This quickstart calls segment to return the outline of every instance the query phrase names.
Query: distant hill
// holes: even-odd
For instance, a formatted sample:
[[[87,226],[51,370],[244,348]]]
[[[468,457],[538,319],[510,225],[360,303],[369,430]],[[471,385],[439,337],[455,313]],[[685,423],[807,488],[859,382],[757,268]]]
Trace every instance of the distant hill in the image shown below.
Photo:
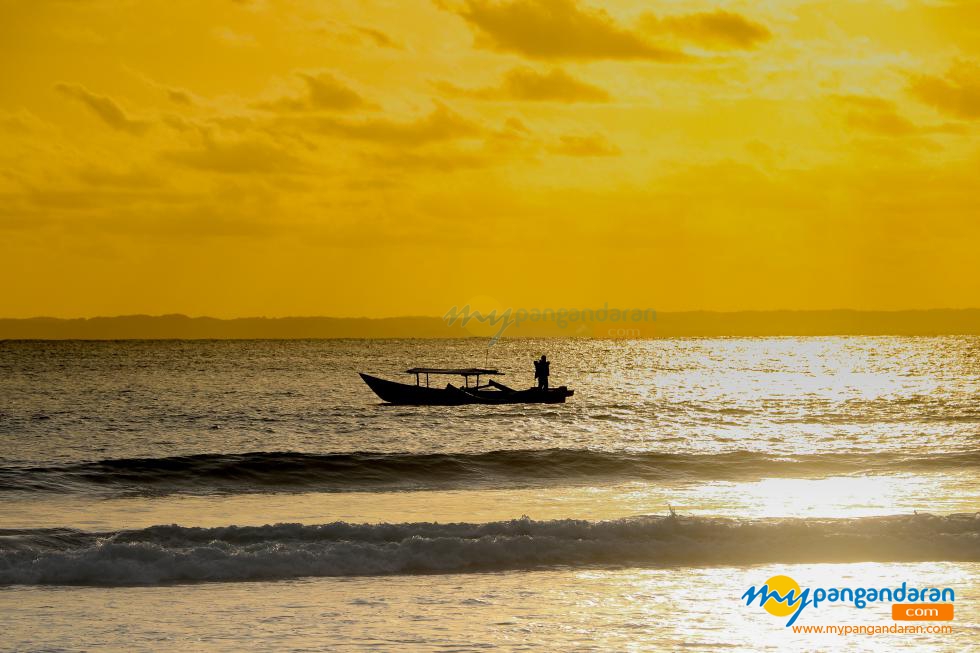
[[[545,315],[543,319],[510,324],[502,333],[502,337],[584,337],[651,338],[708,336],[873,335],[980,335],[980,309],[942,310],[872,311],[831,310],[819,311],[681,312],[649,314],[635,321],[626,314],[614,321],[610,315],[593,314],[571,319]],[[307,317],[220,319],[205,317],[135,315],[79,319],[38,318],[20,319],[0,319],[0,339],[33,339],[50,340],[73,339],[111,340],[120,339],[325,339],[348,338],[435,338],[486,337],[500,332],[501,323],[492,325],[473,319],[465,327],[458,321],[451,326],[440,317],[354,318]]]

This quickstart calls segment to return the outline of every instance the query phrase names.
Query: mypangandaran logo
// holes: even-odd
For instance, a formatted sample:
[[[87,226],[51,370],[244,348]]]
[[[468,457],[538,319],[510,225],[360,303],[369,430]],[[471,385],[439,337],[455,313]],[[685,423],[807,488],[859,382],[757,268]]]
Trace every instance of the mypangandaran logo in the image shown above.
[[[778,617],[789,617],[785,627],[792,626],[806,607],[819,608],[820,604],[846,602],[861,610],[870,603],[879,602],[899,603],[908,602],[952,603],[956,600],[952,588],[910,587],[906,580],[898,588],[850,587],[832,588],[828,589],[823,587],[802,589],[798,582],[789,576],[777,575],[768,579],[761,587],[751,586],[741,597],[749,607],[754,602],[771,614]]]
[[[516,309],[508,308],[498,314],[497,308],[487,312],[472,310],[469,302],[460,309],[455,305],[442,317],[450,327],[458,320],[465,328],[474,317],[480,325],[485,323],[492,327],[501,324],[490,340],[492,344],[498,341],[506,329],[513,325],[520,327],[523,322],[549,322],[564,330],[571,323],[581,322],[589,324],[610,322],[615,323],[641,323],[656,320],[656,311],[650,308],[644,309],[625,309],[610,308],[607,301],[601,309],[582,308],[584,309],[551,308],[539,309]],[[615,332],[607,335],[617,335]]]

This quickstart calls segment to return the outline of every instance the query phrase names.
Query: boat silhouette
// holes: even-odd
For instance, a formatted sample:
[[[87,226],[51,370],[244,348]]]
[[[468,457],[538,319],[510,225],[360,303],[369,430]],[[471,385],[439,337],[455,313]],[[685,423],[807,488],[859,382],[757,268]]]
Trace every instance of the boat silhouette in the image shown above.
[[[499,370],[479,368],[412,368],[404,372],[415,375],[415,383],[399,383],[363,373],[359,373],[364,381],[384,403],[396,405],[419,405],[448,406],[472,404],[498,404],[563,403],[575,393],[564,386],[546,389],[536,388],[517,390],[491,379],[484,385],[480,385],[480,376],[503,375]],[[452,375],[464,377],[464,385],[458,386],[449,383],[444,387],[430,387],[430,375]],[[470,377],[475,377],[475,385],[470,385]],[[423,374],[426,381],[422,385]]]

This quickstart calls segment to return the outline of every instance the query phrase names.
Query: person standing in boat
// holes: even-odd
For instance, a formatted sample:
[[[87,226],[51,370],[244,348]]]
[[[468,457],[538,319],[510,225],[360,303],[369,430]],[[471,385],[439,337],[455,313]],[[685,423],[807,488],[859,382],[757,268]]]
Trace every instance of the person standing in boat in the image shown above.
[[[534,361],[535,371],[535,377],[538,381],[538,389],[543,390],[548,390],[548,381],[550,373],[550,363],[544,354],[539,360]]]

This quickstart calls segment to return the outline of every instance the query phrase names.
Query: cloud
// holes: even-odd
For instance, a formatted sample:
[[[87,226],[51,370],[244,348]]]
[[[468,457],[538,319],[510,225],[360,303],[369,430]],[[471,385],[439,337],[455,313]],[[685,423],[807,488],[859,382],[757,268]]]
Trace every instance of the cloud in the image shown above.
[[[582,157],[618,156],[622,151],[614,144],[610,143],[606,138],[600,135],[582,136],[566,135],[561,137],[559,143],[549,148],[552,153],[569,156]]]
[[[164,159],[193,169],[232,174],[271,173],[294,173],[302,170],[302,162],[291,154],[280,148],[260,140],[245,140],[226,142],[217,142],[208,139],[202,149],[171,151],[163,154]]]
[[[915,76],[910,83],[909,90],[918,99],[946,113],[960,118],[972,120],[980,118],[980,64],[965,62],[959,62],[950,68],[945,76],[921,75]]]
[[[144,134],[149,127],[149,123],[129,118],[116,102],[110,98],[92,93],[81,85],[64,83],[60,82],[54,85],[56,90],[67,96],[78,100],[87,106],[108,125],[114,129],[136,135]]]
[[[184,90],[173,88],[165,88],[168,99],[177,104],[188,106],[192,106],[194,102],[190,94]]]
[[[750,49],[770,39],[772,34],[764,25],[750,20],[739,14],[721,10],[709,13],[699,13],[677,16],[671,16],[661,19],[651,13],[644,14],[639,21],[642,27],[652,33],[669,33],[711,49]]]
[[[384,32],[373,28],[354,25],[352,29],[359,34],[379,47],[394,49],[402,49],[402,46],[396,42]]]
[[[529,127],[518,117],[511,116],[507,118],[504,124],[505,132],[510,134],[519,135],[526,135],[530,133]]]
[[[302,96],[290,97],[283,97],[274,101],[256,104],[260,108],[281,111],[288,111],[347,110],[366,107],[368,104],[361,95],[330,73],[322,72],[316,74],[300,73],[299,77],[303,80],[306,86],[305,92]]]
[[[458,114],[440,103],[429,114],[412,121],[400,122],[387,119],[374,119],[355,121],[346,121],[324,118],[309,123],[318,131],[352,139],[401,146],[415,146],[433,142],[452,140],[477,136],[484,131],[480,126]]]
[[[47,132],[51,133],[51,126],[43,122],[32,113],[21,107],[18,112],[6,112],[0,111],[0,132],[6,133],[11,135],[26,136],[36,133]]]
[[[454,150],[419,152],[400,150],[369,157],[368,161],[374,166],[411,171],[428,171],[447,172],[458,170],[483,168],[492,164],[493,159],[483,152]]]
[[[490,0],[465,0],[463,5],[450,8],[477,30],[484,43],[493,49],[518,53],[531,58],[548,60],[567,59],[579,60],[602,59],[645,60],[668,62],[682,61],[687,58],[683,53],[654,45],[640,35],[621,26],[604,10],[581,7],[573,0],[505,0],[501,3]]]
[[[199,100],[193,93],[182,88],[177,87],[162,83],[153,77],[141,71],[124,65],[124,68],[128,73],[141,80],[148,86],[160,92],[166,96],[168,100],[174,103],[188,107],[197,105]]]
[[[893,137],[901,137],[920,134],[943,133],[957,133],[962,131],[956,124],[926,125],[916,124],[900,114],[895,103],[882,98],[862,95],[834,95],[829,97],[844,114],[849,125],[879,135]]]
[[[77,175],[79,180],[90,186],[126,189],[136,189],[155,188],[161,185],[159,180],[145,171],[141,170],[135,170],[119,171],[95,165],[91,165],[78,170]]]
[[[359,94],[328,73],[322,73],[316,76],[305,74],[301,75],[308,87],[308,99],[313,108],[324,109],[351,109],[365,106],[366,102]]]
[[[581,102],[607,102],[611,99],[607,91],[599,87],[576,79],[560,68],[555,68],[546,73],[540,73],[528,67],[517,67],[507,73],[499,86],[473,89],[461,88],[448,83],[438,84],[440,88],[454,94],[484,99],[562,102],[566,103]]]
[[[884,99],[870,96],[854,95],[836,95],[830,97],[845,114],[849,125],[868,131],[889,136],[902,136],[916,133],[920,130],[915,124],[898,113],[895,103]]]
[[[316,35],[318,39],[327,39],[336,44],[344,44],[352,46],[380,48],[403,51],[405,47],[402,43],[393,38],[386,32],[379,29],[361,24],[354,24],[322,16],[321,18],[305,26],[307,30]],[[348,54],[352,56],[353,50],[347,49]]]

